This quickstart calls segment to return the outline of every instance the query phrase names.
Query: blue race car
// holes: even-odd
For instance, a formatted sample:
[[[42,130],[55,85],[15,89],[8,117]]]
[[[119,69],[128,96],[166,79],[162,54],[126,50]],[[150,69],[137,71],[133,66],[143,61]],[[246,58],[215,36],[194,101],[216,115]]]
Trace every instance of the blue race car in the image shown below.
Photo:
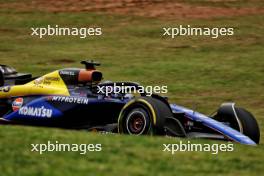
[[[91,61],[82,61],[81,63],[85,65],[85,69],[75,68],[68,68],[57,70],[40,77],[34,77],[30,74],[19,73],[11,67],[4,65],[0,65],[0,124],[15,124],[53,127],[71,129],[85,129],[91,131],[98,131],[136,135],[160,135],[178,137],[201,138],[219,139],[238,142],[243,144],[254,145],[258,144],[260,139],[260,132],[257,122],[252,114],[243,108],[236,107],[234,103],[225,103],[221,105],[214,115],[208,116],[187,108],[174,104],[169,104],[168,99],[155,94],[148,96],[143,92],[138,95],[127,93],[111,93],[106,95],[103,90],[119,86],[132,87],[137,90],[140,85],[133,82],[114,82],[108,81],[102,82],[102,73],[95,68],[101,64]]]

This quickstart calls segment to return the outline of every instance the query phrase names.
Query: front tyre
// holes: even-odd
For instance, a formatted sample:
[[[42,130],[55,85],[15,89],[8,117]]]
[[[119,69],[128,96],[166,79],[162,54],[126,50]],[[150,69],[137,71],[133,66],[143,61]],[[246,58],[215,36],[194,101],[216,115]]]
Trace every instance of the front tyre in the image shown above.
[[[221,122],[228,123],[230,127],[236,130],[252,139],[254,142],[258,144],[260,140],[260,132],[258,124],[254,116],[248,111],[243,108],[237,107],[235,107],[234,103],[225,103],[218,109],[217,114],[213,117],[217,120]]]
[[[256,120],[252,114],[248,111],[243,108],[236,107],[235,109],[238,117],[241,123],[242,127],[242,133],[251,138],[252,140],[258,144],[259,144],[260,138],[260,132],[259,127]]]

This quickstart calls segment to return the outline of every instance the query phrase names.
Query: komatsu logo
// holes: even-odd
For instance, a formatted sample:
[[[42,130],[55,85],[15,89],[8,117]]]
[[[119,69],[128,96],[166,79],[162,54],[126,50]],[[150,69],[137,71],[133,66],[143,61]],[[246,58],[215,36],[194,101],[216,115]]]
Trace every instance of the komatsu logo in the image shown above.
[[[39,108],[33,107],[23,107],[20,109],[19,110],[19,114],[22,115],[31,116],[38,117],[42,117],[51,118],[53,113],[52,109],[47,109],[43,106]]]
[[[64,102],[68,103],[83,104],[88,104],[88,98],[76,97],[71,97],[57,96],[53,96],[52,99],[52,101]]]

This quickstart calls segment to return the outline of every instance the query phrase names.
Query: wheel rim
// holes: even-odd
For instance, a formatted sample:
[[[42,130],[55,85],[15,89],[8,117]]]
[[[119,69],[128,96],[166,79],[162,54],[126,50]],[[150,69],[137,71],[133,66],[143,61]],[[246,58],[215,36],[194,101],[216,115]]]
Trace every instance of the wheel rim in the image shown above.
[[[133,111],[135,112],[130,113],[128,116],[126,124],[128,133],[130,134],[134,134],[138,135],[142,134],[145,130],[146,126],[146,118],[143,112],[137,111]]]

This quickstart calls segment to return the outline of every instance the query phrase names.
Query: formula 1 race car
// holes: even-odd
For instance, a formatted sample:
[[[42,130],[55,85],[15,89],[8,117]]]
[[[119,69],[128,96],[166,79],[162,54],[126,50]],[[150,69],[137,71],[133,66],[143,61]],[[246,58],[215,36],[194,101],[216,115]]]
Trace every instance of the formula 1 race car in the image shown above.
[[[31,74],[18,73],[15,69],[5,65],[0,65],[0,124],[16,124],[38,126],[54,127],[70,129],[85,129],[89,131],[100,131],[105,132],[138,135],[160,135],[178,137],[203,138],[218,139],[238,142],[243,144],[254,145],[259,144],[260,134],[257,122],[252,114],[243,108],[236,107],[234,103],[225,103],[221,105],[214,115],[207,116],[193,110],[174,104],[169,104],[168,99],[155,94],[148,96],[143,92],[138,95],[130,93],[116,93],[106,94],[99,90],[105,90],[117,85],[122,86],[131,86],[138,90],[140,85],[133,82],[120,82],[102,81],[102,73],[94,67],[101,65],[92,61],[82,61],[81,63],[85,65],[85,69],[73,68],[67,68],[55,71],[40,77],[33,78]]]

